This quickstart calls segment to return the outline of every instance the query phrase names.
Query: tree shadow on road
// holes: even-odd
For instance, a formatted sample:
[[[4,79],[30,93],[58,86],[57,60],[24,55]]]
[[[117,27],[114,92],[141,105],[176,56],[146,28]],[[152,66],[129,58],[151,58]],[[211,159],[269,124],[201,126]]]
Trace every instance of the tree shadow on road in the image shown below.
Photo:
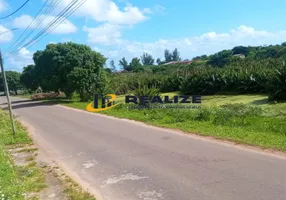
[[[16,104],[21,103],[32,102],[36,100],[14,100],[16,101],[11,101],[12,104]],[[7,102],[3,103],[0,104],[1,105],[7,105]]]
[[[28,100],[24,102],[21,102],[21,104],[17,104],[17,102],[15,105],[15,102],[12,102],[12,109],[28,108],[31,107],[46,106],[50,106],[58,104],[57,102],[49,101],[50,102],[36,101]],[[8,107],[4,107],[1,109],[5,110],[8,110]],[[30,103],[25,103],[28,102]]]

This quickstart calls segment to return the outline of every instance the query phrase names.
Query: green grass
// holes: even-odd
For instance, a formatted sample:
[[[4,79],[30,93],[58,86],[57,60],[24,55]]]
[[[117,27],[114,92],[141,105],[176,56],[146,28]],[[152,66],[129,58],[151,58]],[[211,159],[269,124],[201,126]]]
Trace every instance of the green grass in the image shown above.
[[[204,96],[202,100],[201,109],[150,109],[138,110],[126,109],[126,105],[124,105],[124,95],[120,95],[116,99],[121,105],[106,111],[100,112],[103,114],[140,121],[157,126],[180,130],[204,136],[210,136],[219,139],[231,141],[238,143],[256,146],[263,148],[273,149],[282,151],[286,151],[286,103],[281,103],[271,104],[267,102],[267,96],[261,95],[226,95]],[[76,99],[71,101],[63,100],[56,100],[57,103],[70,107],[84,110],[88,103],[86,102],[80,102]],[[228,104],[238,104],[238,110],[226,110],[220,106]],[[241,116],[236,114],[242,111],[242,106],[246,106],[245,110],[250,109],[250,111],[243,116],[243,123],[241,123]],[[161,95],[176,95],[179,93],[165,93]],[[256,115],[252,115],[252,110],[257,111],[261,111]]]
[[[69,199],[80,200],[96,200],[96,198],[90,195],[91,194],[87,191],[83,191],[81,187],[70,178],[69,177],[65,177],[65,179],[63,180],[65,187],[65,193],[71,198]]]
[[[32,162],[26,166],[16,166],[13,161],[12,157],[7,153],[6,146],[16,145],[31,144],[32,142],[28,136],[24,128],[17,122],[16,123],[17,133],[14,137],[12,134],[9,118],[7,113],[1,110],[0,111],[0,167],[0,199],[7,199],[20,200],[25,199],[25,195],[31,192],[37,192],[41,190],[45,186],[44,181],[44,175],[42,170],[36,166],[36,162]]]

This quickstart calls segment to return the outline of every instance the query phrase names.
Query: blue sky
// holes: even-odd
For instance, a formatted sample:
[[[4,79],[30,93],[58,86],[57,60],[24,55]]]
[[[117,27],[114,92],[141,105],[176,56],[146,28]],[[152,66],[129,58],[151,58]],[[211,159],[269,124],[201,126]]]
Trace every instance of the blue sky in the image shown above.
[[[117,61],[124,56],[130,61],[134,57],[139,57],[145,52],[151,53],[156,58],[162,58],[164,49],[171,49],[178,48],[183,59],[190,59],[195,56],[206,54],[211,54],[223,49],[229,49],[238,45],[258,45],[279,44],[286,41],[286,0],[235,0],[231,1],[227,0],[180,0],[174,1],[168,0],[88,0],[81,8],[44,38],[28,48],[21,48],[24,43],[18,46],[18,53],[5,57],[4,61],[6,69],[21,71],[24,66],[33,63],[32,56],[35,51],[44,49],[47,44],[52,43],[71,41],[88,45],[94,50],[100,52],[108,58]],[[0,33],[15,28],[20,28],[12,32],[0,35],[0,43],[4,56],[12,50],[11,46],[33,19],[45,0],[31,0],[28,4],[16,14],[6,19],[1,20]],[[32,27],[33,33],[29,38],[31,38],[45,27],[71,0],[61,0],[56,9],[43,20],[38,28]],[[19,7],[26,0],[0,0],[0,17],[9,14]],[[49,5],[56,0],[48,0]]]

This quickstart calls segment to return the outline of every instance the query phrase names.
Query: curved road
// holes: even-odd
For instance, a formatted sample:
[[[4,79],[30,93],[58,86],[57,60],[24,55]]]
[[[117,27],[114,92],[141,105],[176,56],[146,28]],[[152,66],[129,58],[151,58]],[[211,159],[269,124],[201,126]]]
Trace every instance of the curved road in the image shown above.
[[[14,111],[19,118],[32,126],[41,146],[47,148],[55,161],[59,162],[76,177],[81,181],[88,184],[89,189],[98,191],[99,197],[105,200],[218,200],[234,199],[241,200],[286,200],[286,162],[285,158],[247,150],[197,137],[189,136],[171,131],[153,127],[130,121],[113,118],[57,106],[13,98],[13,105]],[[5,98],[0,96],[0,104],[5,107]]]

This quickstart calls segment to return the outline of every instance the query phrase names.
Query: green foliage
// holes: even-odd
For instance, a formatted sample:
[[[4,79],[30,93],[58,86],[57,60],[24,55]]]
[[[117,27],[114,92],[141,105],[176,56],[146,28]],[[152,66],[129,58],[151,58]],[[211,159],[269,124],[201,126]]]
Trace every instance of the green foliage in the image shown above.
[[[90,101],[95,93],[103,94],[105,90],[106,86],[106,72],[102,69],[94,69],[96,70],[81,68],[75,68],[68,76],[68,81],[69,79],[68,85],[72,86],[72,90],[76,90],[80,97],[81,101]]]
[[[152,56],[153,55],[151,55],[147,53],[143,53],[143,55],[141,57],[142,64],[145,66],[148,65],[154,65],[154,60]]]
[[[241,103],[236,103],[238,104],[226,104],[221,106],[221,108],[217,109],[215,113],[215,116],[213,122],[216,125],[221,125],[240,126],[244,126],[246,117],[254,117],[259,116],[262,112],[261,108],[246,105]]]
[[[269,93],[269,101],[286,101],[286,69],[285,60],[282,65],[275,70],[273,74],[272,72],[272,76],[269,76],[269,80],[267,83],[267,85]]]
[[[18,94],[18,90],[22,88],[22,86],[20,82],[20,79],[21,73],[14,71],[6,71],[5,74],[6,72],[6,77],[8,86],[10,91],[13,91],[16,95]],[[0,73],[0,90],[4,91],[4,86],[3,77],[2,73]]]
[[[140,59],[136,57],[137,58],[133,58],[129,65],[129,68],[132,70],[130,71],[137,72],[143,71],[142,66],[141,62],[140,64]]]
[[[230,59],[230,58],[232,55],[232,51],[230,50],[224,50],[222,51],[221,51],[213,55],[211,55],[207,63],[213,66],[221,67],[229,63]]]
[[[139,87],[134,90],[133,91],[134,95],[138,97],[143,96],[147,96],[149,97],[149,101],[151,101],[154,96],[158,96],[160,94],[159,89],[158,89],[155,87],[148,87],[147,85],[143,85],[139,84]]]
[[[202,60],[203,61],[208,60],[208,56],[206,55],[200,55],[202,56],[197,56],[192,59],[193,61]]]
[[[159,65],[163,64],[162,63],[161,59],[159,58],[157,58],[156,63]]]
[[[119,59],[119,64],[123,69],[125,71],[132,71],[132,69],[130,68],[128,63],[126,59],[125,58],[124,56],[120,61]]]
[[[16,125],[17,135],[13,136],[12,132],[8,113],[0,110],[0,165],[0,195],[1,199],[11,199],[22,200],[26,199],[26,194],[39,191],[45,186],[44,181],[44,176],[42,171],[33,163],[26,166],[16,166],[13,161],[12,157],[8,154],[5,145],[31,144],[31,141],[23,127],[16,121]]]
[[[172,60],[173,56],[171,52],[167,49],[165,49],[164,54],[165,59],[165,63],[173,61]]]
[[[35,91],[39,85],[37,74],[35,70],[35,66],[33,65],[29,65],[25,67],[24,67],[22,75],[21,74],[20,80],[21,84],[27,88],[30,92],[33,91]]]
[[[199,109],[198,113],[197,111],[193,118],[194,120],[201,121],[208,121],[212,118],[211,117],[212,112],[208,109],[204,108],[200,108],[202,109]]]
[[[23,75],[21,79],[24,85],[29,89],[35,89],[39,84],[43,90],[47,92],[52,91],[58,92],[59,90],[64,92],[67,97],[71,97],[72,93],[76,91],[81,94],[80,96],[83,101],[88,99],[96,90],[102,90],[101,86],[103,85],[102,81],[104,80],[100,74],[102,70],[106,60],[101,54],[93,51],[87,46],[70,42],[66,43],[51,44],[47,45],[45,50],[36,52],[33,57],[36,66],[27,66],[24,70]]]
[[[181,61],[180,54],[177,48],[176,47],[172,54],[172,61]]]
[[[110,66],[111,72],[114,72],[112,73],[116,72],[116,69],[114,60],[111,60],[110,62]]]
[[[249,54],[250,49],[247,47],[241,46],[237,46],[232,49],[232,53],[233,55],[238,54],[242,54],[246,56]]]

